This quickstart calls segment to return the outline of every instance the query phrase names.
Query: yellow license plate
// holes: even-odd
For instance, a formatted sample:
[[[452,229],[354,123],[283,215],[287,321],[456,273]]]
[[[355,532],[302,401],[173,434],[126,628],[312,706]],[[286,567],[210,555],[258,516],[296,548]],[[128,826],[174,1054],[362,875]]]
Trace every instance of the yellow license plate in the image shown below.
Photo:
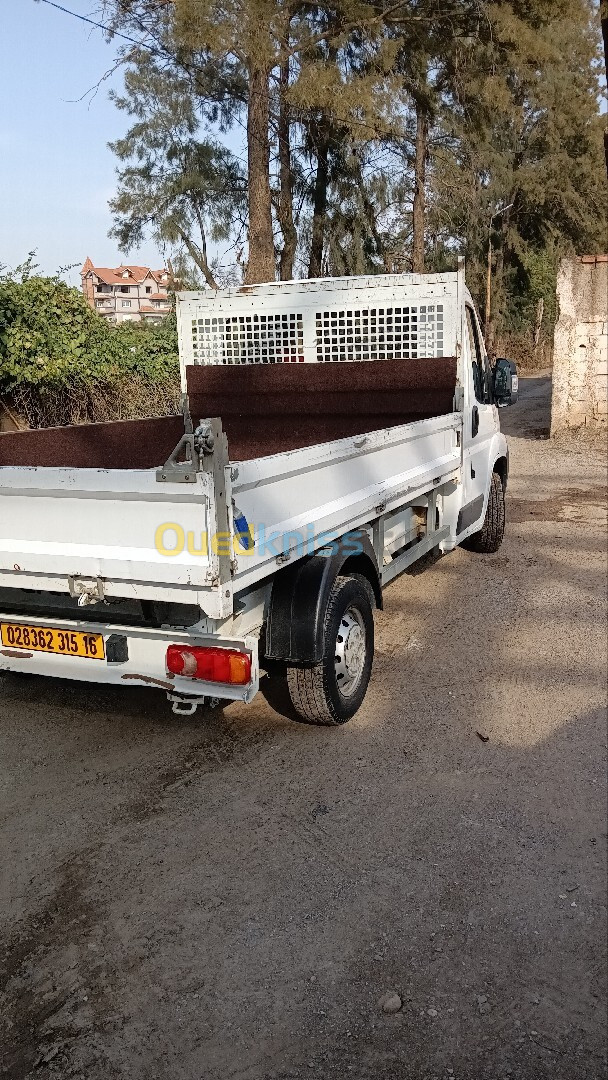
[[[102,635],[23,624],[3,623],[0,626],[0,637],[3,646],[10,648],[101,660],[105,659],[104,643]]]

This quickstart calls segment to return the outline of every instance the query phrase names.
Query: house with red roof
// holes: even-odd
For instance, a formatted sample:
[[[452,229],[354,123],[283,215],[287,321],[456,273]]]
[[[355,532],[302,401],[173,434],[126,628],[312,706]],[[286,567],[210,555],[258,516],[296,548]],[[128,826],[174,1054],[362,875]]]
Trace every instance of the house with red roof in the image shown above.
[[[158,322],[171,311],[171,303],[168,293],[169,275],[167,269],[155,270],[145,267],[124,264],[116,268],[95,267],[88,256],[81,271],[83,292],[89,303],[98,313],[112,322],[143,321]]]

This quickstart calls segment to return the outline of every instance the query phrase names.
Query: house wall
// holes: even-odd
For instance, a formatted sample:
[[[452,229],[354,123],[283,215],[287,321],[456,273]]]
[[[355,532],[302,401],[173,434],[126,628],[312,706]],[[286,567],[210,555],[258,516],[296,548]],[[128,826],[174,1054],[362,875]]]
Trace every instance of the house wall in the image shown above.
[[[565,258],[560,264],[557,283],[558,320],[555,328],[551,431],[552,435],[579,428],[602,429],[608,422],[608,255]]]
[[[101,315],[115,323],[139,321],[159,321],[170,312],[170,305],[166,283],[157,281],[151,274],[138,282],[132,278],[107,286],[92,267],[87,273],[83,273],[82,287],[89,304]],[[162,294],[167,304],[157,308],[150,296]],[[121,293],[121,286],[128,286],[128,293]],[[130,307],[123,307],[122,301],[129,301]],[[103,286],[103,292],[97,292],[97,285]],[[150,295],[146,291],[146,287],[150,287]]]
[[[83,277],[82,285],[84,294],[90,305],[94,307],[95,305],[95,282],[90,275]]]

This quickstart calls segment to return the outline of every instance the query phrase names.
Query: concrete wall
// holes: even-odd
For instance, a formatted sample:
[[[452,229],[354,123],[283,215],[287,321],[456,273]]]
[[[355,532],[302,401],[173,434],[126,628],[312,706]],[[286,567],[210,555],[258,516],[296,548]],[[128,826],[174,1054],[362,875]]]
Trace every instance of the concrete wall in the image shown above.
[[[608,255],[565,258],[560,265],[557,282],[558,320],[555,328],[551,430],[552,435],[586,426],[597,431],[608,423]]]

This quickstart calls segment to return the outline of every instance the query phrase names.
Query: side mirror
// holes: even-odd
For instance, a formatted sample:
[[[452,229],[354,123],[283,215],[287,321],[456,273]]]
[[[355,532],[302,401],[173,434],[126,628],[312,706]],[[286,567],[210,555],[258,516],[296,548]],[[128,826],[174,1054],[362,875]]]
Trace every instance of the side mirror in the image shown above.
[[[505,358],[498,358],[493,369],[493,396],[495,404],[499,407],[503,407],[515,404],[518,396],[518,378],[516,364],[512,361]]]

